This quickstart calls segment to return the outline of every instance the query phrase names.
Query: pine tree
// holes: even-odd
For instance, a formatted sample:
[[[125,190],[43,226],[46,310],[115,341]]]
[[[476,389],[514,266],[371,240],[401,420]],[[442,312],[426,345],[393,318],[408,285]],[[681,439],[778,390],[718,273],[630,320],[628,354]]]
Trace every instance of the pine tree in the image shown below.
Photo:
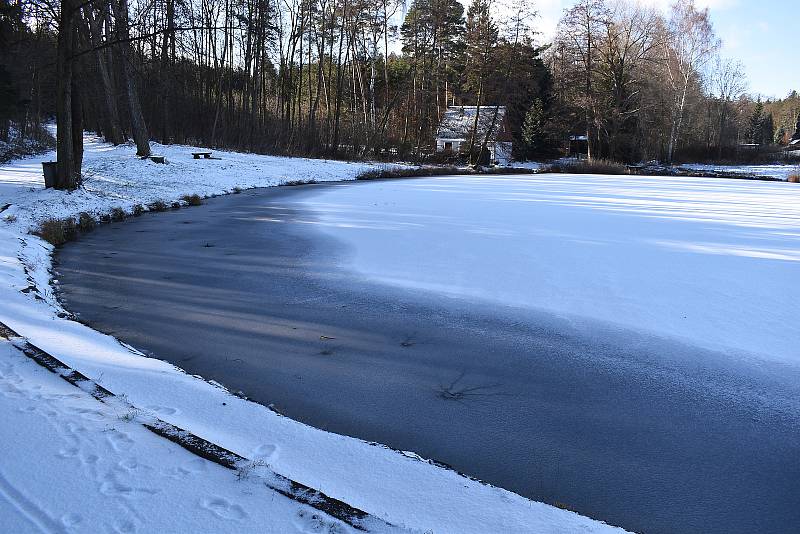
[[[525,117],[522,129],[522,137],[525,144],[527,154],[529,157],[537,154],[542,149],[545,144],[545,134],[544,130],[545,124],[545,119],[544,106],[542,100],[537,97],[531,105]]]
[[[762,144],[763,132],[764,131],[763,124],[765,119],[764,114],[764,105],[759,99],[749,119],[746,135],[749,142],[755,144]]]

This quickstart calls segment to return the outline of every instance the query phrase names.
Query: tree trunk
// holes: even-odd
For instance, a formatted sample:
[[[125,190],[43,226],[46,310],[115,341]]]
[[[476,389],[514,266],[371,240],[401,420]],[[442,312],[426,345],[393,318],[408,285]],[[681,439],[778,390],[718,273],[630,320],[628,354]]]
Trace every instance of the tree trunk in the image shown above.
[[[132,62],[128,21],[128,7],[127,0],[111,0],[118,30],[119,48],[123,66],[122,72],[125,83],[133,137],[137,148],[137,155],[143,157],[149,157],[151,153],[149,142],[149,136],[142,112],[137,90],[135,84],[135,73]]]
[[[77,187],[82,183],[82,160],[84,148],[83,145],[83,116],[82,101],[80,87],[77,81],[81,76],[75,76],[73,72],[71,98],[71,123],[72,145],[73,159],[75,182],[74,186]],[[76,71],[74,62],[73,63],[73,71]]]
[[[57,173],[56,189],[70,190],[77,187],[77,180],[73,139],[73,104],[72,61],[74,38],[74,0],[62,0],[59,22],[57,46]]]
[[[115,92],[107,62],[108,56],[102,46],[102,32],[103,16],[95,17],[91,6],[85,6],[84,11],[89,31],[89,40],[93,48],[101,84],[103,101],[105,105],[104,128],[105,140],[117,146],[125,141],[120,124],[119,114],[115,97]]]

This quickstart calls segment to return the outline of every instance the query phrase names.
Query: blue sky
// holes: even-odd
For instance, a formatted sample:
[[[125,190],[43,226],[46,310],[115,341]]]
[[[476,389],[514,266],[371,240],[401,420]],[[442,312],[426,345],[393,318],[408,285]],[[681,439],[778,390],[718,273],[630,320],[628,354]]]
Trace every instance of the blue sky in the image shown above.
[[[751,92],[770,97],[783,97],[793,89],[800,92],[800,0],[732,0],[725,5],[709,8],[718,34],[723,39],[723,55],[740,59],[745,66]]]
[[[771,97],[783,97],[793,89],[800,91],[800,0],[695,0],[699,7],[708,7],[717,34],[723,41],[722,56],[737,59],[744,64],[751,93]],[[574,0],[532,0],[540,13],[540,24],[543,37],[549,39],[564,8],[574,4]],[[640,0],[645,4],[656,6],[666,11],[672,0]]]

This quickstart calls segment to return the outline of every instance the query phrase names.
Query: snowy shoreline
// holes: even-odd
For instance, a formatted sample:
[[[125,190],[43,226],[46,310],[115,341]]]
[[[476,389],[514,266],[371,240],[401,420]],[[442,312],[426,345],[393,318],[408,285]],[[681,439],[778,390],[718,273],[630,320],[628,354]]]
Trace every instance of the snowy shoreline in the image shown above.
[[[54,247],[28,233],[46,218],[76,217],[83,210],[98,216],[118,207],[130,212],[134,205],[163,200],[176,201],[186,194],[209,196],[228,193],[237,188],[266,187],[299,180],[332,181],[351,179],[375,165],[218,152],[220,160],[192,160],[189,146],[158,146],[155,151],[167,157],[167,166],[137,159],[129,146],[113,147],[87,136],[83,189],[69,193],[41,189],[41,161],[53,158],[53,152],[0,165],[0,206],[10,205],[0,214],[0,320],[36,345],[143,411],[254,461],[269,470],[303,483],[398,527],[439,532],[536,531],[558,532],[591,531],[621,531],[599,522],[495,488],[435,466],[411,453],[399,454],[384,447],[318,430],[278,415],[264,407],[244,400],[162,361],[149,358],[109,337],[69,319],[51,289],[51,255]],[[243,489],[233,482],[222,488],[229,503]],[[263,524],[238,524],[238,531],[264,530]],[[187,529],[204,517],[188,518]],[[151,497],[137,504],[144,511]],[[60,496],[61,505],[68,501],[69,492]],[[8,358],[15,359],[9,345]],[[22,364],[14,360],[7,368]]]

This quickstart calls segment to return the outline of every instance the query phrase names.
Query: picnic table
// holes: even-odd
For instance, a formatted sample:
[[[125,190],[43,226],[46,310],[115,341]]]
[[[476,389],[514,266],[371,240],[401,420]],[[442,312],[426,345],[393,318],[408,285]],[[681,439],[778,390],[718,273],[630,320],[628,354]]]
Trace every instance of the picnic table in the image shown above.
[[[209,151],[200,151],[198,152],[192,152],[193,158],[196,159],[200,159],[201,156],[206,159],[210,159],[213,152]]]

